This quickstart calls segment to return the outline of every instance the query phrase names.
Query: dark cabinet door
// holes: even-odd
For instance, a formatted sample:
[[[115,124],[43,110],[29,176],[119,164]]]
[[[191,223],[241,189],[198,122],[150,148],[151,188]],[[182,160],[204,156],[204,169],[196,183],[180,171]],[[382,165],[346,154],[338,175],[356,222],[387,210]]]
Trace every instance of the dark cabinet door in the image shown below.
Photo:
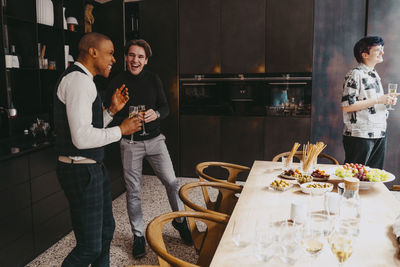
[[[310,135],[311,127],[310,123],[311,119],[309,118],[281,117],[266,117],[264,123],[264,160],[271,160],[276,155],[280,153],[290,151],[294,143],[297,142],[301,144],[306,144],[310,139]]]
[[[179,25],[179,46],[180,53],[179,58],[181,74],[206,73],[221,73],[220,58],[220,0],[181,0],[179,3],[179,14],[180,18]]]
[[[221,0],[221,69],[223,73],[265,73],[265,0],[252,0],[251,3],[245,3],[241,0]]]
[[[225,162],[243,165],[251,167],[254,161],[255,160],[263,160],[263,141],[264,143],[263,134],[263,130],[264,117],[223,117],[221,124],[221,138],[222,160]]]
[[[313,50],[313,0],[306,0],[302,1],[292,0],[281,0],[277,1],[267,1],[266,30],[266,58],[265,63],[267,72],[312,72]]]
[[[195,167],[198,163],[206,161],[220,161],[221,157],[220,150],[220,117],[206,116],[181,116],[181,160],[181,176],[192,177],[196,177],[195,171]]]

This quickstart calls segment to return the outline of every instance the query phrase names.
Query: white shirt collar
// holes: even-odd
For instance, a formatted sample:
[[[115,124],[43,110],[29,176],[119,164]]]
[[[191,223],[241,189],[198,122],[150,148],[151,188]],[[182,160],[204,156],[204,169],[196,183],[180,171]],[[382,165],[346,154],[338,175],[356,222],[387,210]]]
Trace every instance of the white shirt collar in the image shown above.
[[[360,63],[359,66],[363,69],[369,72],[369,71],[373,71],[376,70],[372,67],[370,67],[364,64],[365,63]]]
[[[77,61],[75,62],[74,63],[74,64],[81,68],[83,70],[84,70],[87,75],[92,79],[93,79],[93,76],[91,72],[81,63]]]

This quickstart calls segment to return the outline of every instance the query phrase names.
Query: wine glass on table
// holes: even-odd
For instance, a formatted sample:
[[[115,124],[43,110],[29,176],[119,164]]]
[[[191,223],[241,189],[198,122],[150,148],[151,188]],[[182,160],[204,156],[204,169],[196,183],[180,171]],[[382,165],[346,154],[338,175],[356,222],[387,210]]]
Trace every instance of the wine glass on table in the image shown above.
[[[336,257],[338,261],[339,265],[339,267],[342,267],[345,261],[352,255],[355,237],[353,233],[353,230],[345,226],[341,225],[336,228],[328,239],[328,240],[331,250]]]
[[[394,83],[389,83],[388,86],[388,92],[389,94],[394,93],[398,92],[397,91],[397,87],[398,85]],[[390,104],[387,109],[388,110],[395,110],[394,107],[393,109],[391,104]]]
[[[129,118],[137,117],[138,115],[138,106],[129,106]],[[133,133],[131,134],[131,138],[128,142],[129,144],[133,144],[134,142],[133,137]]]
[[[301,244],[304,250],[311,258],[310,262],[310,266],[312,266],[314,261],[315,261],[318,256],[322,251],[324,246],[324,232],[320,225],[318,223],[314,222],[312,217],[312,215],[304,225],[303,223]]]
[[[145,105],[140,105],[138,106],[139,110],[139,113],[142,115],[143,119],[143,132],[139,135],[142,136],[146,136],[149,134],[146,132],[145,125],[145,118],[144,120],[146,111]]]

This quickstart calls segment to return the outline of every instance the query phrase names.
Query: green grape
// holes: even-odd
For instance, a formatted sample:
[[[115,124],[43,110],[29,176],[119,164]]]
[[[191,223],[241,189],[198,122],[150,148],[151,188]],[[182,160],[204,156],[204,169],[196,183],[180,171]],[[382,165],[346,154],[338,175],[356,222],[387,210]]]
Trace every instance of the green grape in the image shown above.
[[[386,171],[378,169],[372,169],[366,173],[366,176],[369,181],[374,182],[378,182],[385,181],[389,178],[389,174]]]
[[[335,175],[342,178],[349,177],[353,177],[354,173],[353,174],[353,170],[350,170],[342,168],[338,168],[335,172]]]

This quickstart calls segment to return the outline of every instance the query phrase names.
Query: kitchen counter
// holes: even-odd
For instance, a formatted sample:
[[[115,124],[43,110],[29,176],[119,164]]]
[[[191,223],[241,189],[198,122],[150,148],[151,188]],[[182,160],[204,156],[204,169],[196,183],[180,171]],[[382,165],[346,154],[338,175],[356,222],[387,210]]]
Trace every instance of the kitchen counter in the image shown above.
[[[42,138],[34,138],[30,135],[24,136],[26,135],[20,135],[12,137],[5,138],[0,140],[0,162],[6,160],[21,156],[22,155],[33,152],[38,151],[43,149],[54,145],[55,137],[51,136]]]

